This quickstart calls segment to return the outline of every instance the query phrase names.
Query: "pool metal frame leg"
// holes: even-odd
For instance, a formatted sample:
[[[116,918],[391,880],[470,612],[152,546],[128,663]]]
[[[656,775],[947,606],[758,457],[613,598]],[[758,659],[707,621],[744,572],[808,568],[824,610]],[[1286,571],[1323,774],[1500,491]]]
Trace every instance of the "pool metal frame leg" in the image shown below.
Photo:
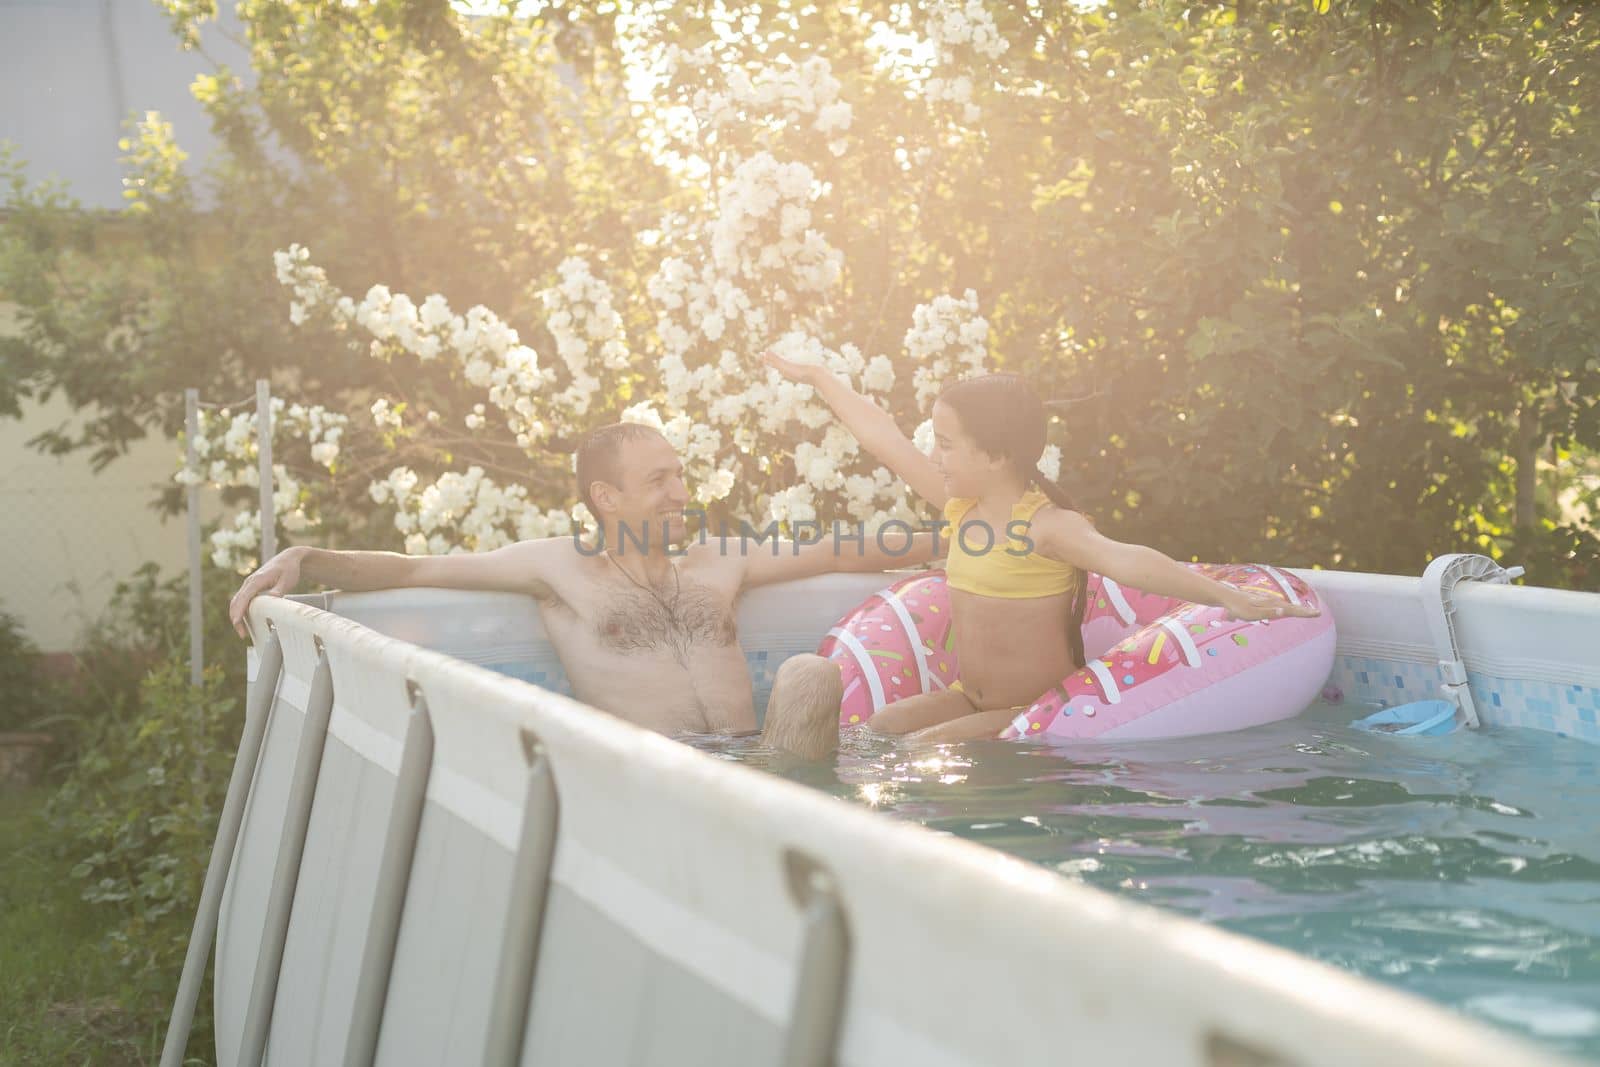
[[[485,1067],[511,1067],[521,1060],[540,939],[557,841],[559,799],[547,752],[532,731],[524,727],[521,733],[525,757],[530,764],[517,851],[514,860],[506,919],[502,931],[502,947],[492,994],[484,1059]]]
[[[232,863],[245,810],[282,669],[283,660],[281,641],[269,622],[267,639],[261,648],[255,687],[247,703],[245,720],[191,934],[160,1061],[161,1067],[181,1067],[193,1024],[194,1015],[219,920],[223,890]]]
[[[411,683],[411,704],[382,855],[378,869],[373,906],[361,962],[344,1059],[344,1067],[370,1067],[375,1058],[389,983],[424,809],[434,753],[434,734],[426,701],[419,687]]]
[[[331,670],[326,652],[319,637],[316,641],[318,659],[311,681],[271,885],[240,1046],[239,1067],[258,1067],[262,1063],[270,1027],[291,914],[334,698]]]
[[[797,905],[803,909],[801,954],[790,1021],[780,1062],[785,1067],[831,1067],[835,1062],[846,997],[851,948],[848,924],[832,874],[799,852],[788,851],[784,858],[789,889]]]

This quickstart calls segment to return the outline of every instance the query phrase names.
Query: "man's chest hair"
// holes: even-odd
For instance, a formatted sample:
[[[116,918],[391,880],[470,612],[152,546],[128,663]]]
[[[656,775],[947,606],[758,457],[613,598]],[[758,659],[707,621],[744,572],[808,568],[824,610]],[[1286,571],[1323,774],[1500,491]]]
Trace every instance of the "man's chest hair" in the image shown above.
[[[654,596],[643,590],[609,590],[597,600],[594,615],[595,634],[602,645],[619,652],[668,651],[682,663],[694,647],[725,647],[736,642],[736,630],[731,605],[713,590],[686,582],[675,594]]]

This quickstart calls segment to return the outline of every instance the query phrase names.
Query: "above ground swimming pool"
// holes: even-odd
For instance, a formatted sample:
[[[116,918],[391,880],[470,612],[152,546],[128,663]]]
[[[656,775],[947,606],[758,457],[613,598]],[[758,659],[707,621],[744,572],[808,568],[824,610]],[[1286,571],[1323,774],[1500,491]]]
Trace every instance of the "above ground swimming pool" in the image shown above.
[[[1229,734],[1070,749],[989,741],[911,750],[893,740],[850,731],[835,766],[808,765],[773,756],[747,739],[695,739],[706,750],[777,773],[871,808],[1001,850],[1087,884],[1186,914],[1413,992],[1566,1052],[1600,1060],[1600,751],[1593,744],[1531,730],[1488,727],[1439,737],[1399,737],[1353,730],[1361,706],[1316,704],[1298,718]]]
[[[1159,1063],[1196,1067],[1438,1063],[1506,1067],[1600,1059],[1600,849],[1591,826],[1600,756],[1600,596],[1389,576],[1299,571],[1338,620],[1338,646],[1324,701],[1295,718],[1228,734],[1090,745],[987,742],[930,750],[856,733],[832,763],[804,765],[771,756],[747,738],[662,739],[560,696],[566,682],[529,597],[423,590],[257,599],[247,724],[167,1045],[177,1063],[214,930],[217,1055],[219,1064],[820,1064]],[[752,591],[740,604],[740,633],[760,708],[776,669],[892,575],[836,575]],[[1439,696],[1442,658],[1483,728],[1416,739],[1358,732],[1349,723],[1374,707]]]
[[[1235,930],[1423,996],[1565,1052],[1600,1061],[1600,813],[1600,686],[1569,680],[1584,673],[1600,680],[1600,650],[1564,663],[1528,655],[1564,655],[1568,644],[1600,649],[1600,596],[1557,593],[1560,608],[1531,626],[1522,621],[1544,590],[1460,586],[1456,594],[1501,604],[1497,625],[1490,609],[1475,612],[1465,632],[1486,648],[1465,653],[1479,696],[1485,727],[1436,737],[1403,737],[1357,730],[1351,723],[1382,707],[1438,696],[1437,655],[1405,628],[1423,617],[1410,579],[1298,572],[1326,590],[1338,616],[1341,649],[1323,699],[1293,719],[1237,732],[1169,740],[1085,745],[988,742],[916,748],[858,730],[846,730],[835,766],[801,765],[766,752],[753,739],[690,738],[697,747],[810,785],[867,807],[1006,852],[1082,882]]]

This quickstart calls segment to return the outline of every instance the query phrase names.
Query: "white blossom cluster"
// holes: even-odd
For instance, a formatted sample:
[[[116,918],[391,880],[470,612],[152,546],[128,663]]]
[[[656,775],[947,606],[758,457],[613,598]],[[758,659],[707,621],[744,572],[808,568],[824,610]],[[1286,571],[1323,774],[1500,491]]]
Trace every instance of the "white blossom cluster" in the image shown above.
[[[662,367],[669,377],[683,373],[683,361],[693,350],[711,348],[731,352],[726,346],[740,339],[767,337],[770,328],[767,309],[756,306],[748,292],[733,281],[720,277],[709,263],[698,267],[685,258],[669,255],[647,282],[646,291],[655,304],[658,337],[666,357]]]
[[[247,574],[257,566],[261,540],[260,511],[252,509],[242,509],[233,515],[231,524],[222,524],[210,536],[212,562],[219,568],[230,569],[242,574]]]
[[[809,166],[782,162],[762,151],[738,163],[718,192],[715,211],[695,235],[710,254],[668,255],[646,285],[657,315],[661,400],[665,414],[639,417],[668,426],[695,424],[687,412],[727,436],[738,453],[756,452],[760,441],[786,438],[796,422],[804,431],[819,432],[835,420],[810,387],[788,381],[757,363],[756,356],[767,348],[795,362],[823,364],[869,393],[885,394],[895,384],[894,368],[885,355],[867,359],[853,344],[831,349],[816,336],[823,324],[814,310],[839,283],[843,258],[812,225],[812,205],[818,189]],[[769,500],[771,518],[798,521],[814,517],[814,491],[843,491],[845,469],[860,456],[856,444],[837,428],[818,441],[804,442],[795,454],[808,488],[796,487]],[[723,498],[736,482],[734,457],[685,456],[685,464],[704,502]],[[892,505],[899,497],[886,492],[863,502],[863,514]]]
[[[542,509],[529,500],[527,489],[519,485],[498,485],[475,465],[463,472],[446,472],[426,486],[415,472],[404,466],[393,469],[384,479],[371,482],[368,493],[376,504],[391,504],[395,507],[394,526],[405,537],[405,552],[417,555],[491,550],[522,540],[571,534],[574,517],[562,509]]]
[[[297,244],[274,255],[278,281],[292,291],[291,321],[301,325],[313,311],[326,315],[335,327],[359,327],[371,335],[370,353],[382,359],[396,346],[426,362],[448,353],[469,383],[486,389],[489,401],[504,412],[506,423],[524,447],[531,449],[545,436],[546,426],[535,414],[549,404],[539,398],[552,380],[540,367],[537,352],[520,342],[519,333],[480,304],[456,316],[442,294],[429,295],[419,308],[407,294],[395,294],[381,284],[372,286],[360,302],[339,292],[328,280],[324,271],[309,261],[309,250]]]
[[[752,71],[740,65],[720,62],[712,43],[687,51],[673,43],[665,47],[665,70],[669,80],[680,86],[680,94],[704,132],[735,126],[745,129],[757,126],[805,128],[827,139],[828,151],[837,158],[849,148],[845,136],[854,120],[851,105],[840,99],[841,86],[826,58],[812,56],[799,64],[782,55]],[[693,72],[689,79],[679,77],[686,69]]]
[[[782,306],[791,302],[790,289],[800,293],[821,294],[835,287],[842,273],[843,257],[812,225],[811,207],[815,182],[811,167],[799,162],[781,163],[769,153],[760,152],[740,162],[718,193],[717,212],[709,228],[712,258],[719,272],[747,284],[766,285],[769,297]],[[788,280],[787,286],[773,276],[779,273]]]
[[[600,371],[626,369],[630,361],[610,286],[594,275],[587,261],[574,257],[561,263],[559,283],[539,293],[549,330],[573,379],[563,392],[539,391],[549,376],[527,373],[534,365],[512,330],[495,335],[500,344],[456,348],[467,382],[488,387],[489,400],[508,412],[507,422],[524,448],[532,448],[529,430],[550,421],[574,427],[604,386]],[[417,473],[401,466],[368,486],[374,503],[394,505],[396,527],[405,536],[408,553],[490,549],[518,537],[544,536],[547,529],[569,532],[574,517],[566,512],[543,512],[529,502],[523,486],[498,486],[475,467],[464,475],[447,471],[433,485],[419,488]],[[723,436],[715,428],[698,424],[682,413],[663,421],[646,403],[631,410],[632,418],[659,426],[684,457],[702,504],[725,498],[735,484],[732,472],[718,469]],[[307,306],[340,308],[342,300],[297,246],[279,255],[280,275]],[[415,349],[391,330],[383,309],[398,300],[384,286],[374,286],[349,320],[369,330],[379,342],[400,340],[403,348]],[[398,406],[382,398],[369,409],[379,430],[397,430],[401,422]],[[476,432],[486,427],[488,407],[480,401],[463,418],[467,429]],[[469,320],[499,323],[486,309],[472,309]],[[449,310],[441,298],[429,297],[423,304]]]
[[[835,421],[829,421],[816,440],[802,440],[794,446],[793,455],[796,481],[788,487],[774,491],[768,500],[768,517],[779,522],[813,522],[819,519],[818,501],[822,493],[836,494],[843,502],[845,512],[850,516],[861,518],[869,529],[875,529],[891,517],[909,522],[914,516],[905,488],[891,472],[879,465],[866,474],[849,472],[846,467],[861,456],[859,445],[848,431]]]
[[[180,484],[221,488],[260,487],[256,412],[246,411],[235,414],[226,409],[216,413],[200,409],[193,444],[197,464],[190,468],[185,457],[173,479]],[[282,397],[271,399],[271,414],[275,449],[292,441],[304,441],[312,462],[332,472],[338,464],[341,439],[349,423],[348,417],[319,405],[288,404]],[[246,573],[255,566],[260,543],[260,513],[242,510],[210,536],[212,561],[218,566]],[[320,522],[312,495],[284,462],[273,461],[273,505],[278,521],[287,532],[299,532],[314,528]]]
[[[1046,446],[1037,465],[1039,470],[1050,480],[1055,481],[1059,479],[1062,456],[1062,451],[1059,445],[1050,444]]]
[[[866,358],[855,345],[827,346],[813,329],[791,328],[773,338],[773,311],[786,291],[815,297],[837,286],[840,258],[808,225],[813,182],[809,169],[761,153],[742,163],[717,202],[722,209],[702,230],[715,251],[697,269],[682,257],[666,257],[647,287],[658,313],[660,403],[637,402],[622,417],[659,427],[683,458],[699,504],[726,499],[740,481],[741,454],[771,453],[771,442],[803,436],[793,449],[796,482],[752,503],[778,522],[814,521],[825,496],[870,524],[913,516],[904,488],[883,468],[863,468],[861,449],[807,386],[787,381],[750,357],[766,347],[792,362],[824,365],[867,395],[886,396],[896,383],[895,366],[884,354]],[[302,307],[333,307],[335,315],[422,357],[426,330],[453,350],[468,381],[488,385],[490,400],[523,422],[513,426],[526,448],[526,428],[553,418],[563,423],[584,412],[599,386],[596,371],[626,369],[629,359],[612,293],[581,258],[563,262],[560,283],[541,293],[552,335],[573,382],[563,394],[535,391],[548,380],[511,330],[483,308],[455,318],[442,298],[428,297],[413,321],[412,302],[376,285],[347,317],[337,296],[298,246],[278,262]],[[520,486],[500,487],[478,473],[442,475],[433,485],[418,489],[417,474],[402,466],[368,488],[375,503],[392,503],[409,552],[482,549],[558,527],[571,530],[572,514],[539,511]],[[905,339],[918,406],[925,410],[945,383],[983,368],[988,329],[972,290],[960,298],[945,295],[917,308]],[[400,430],[402,404],[380,399],[369,410],[379,431]],[[484,429],[488,408],[481,402],[464,419],[469,430]],[[239,554],[255,546],[247,526],[230,533]],[[789,319],[821,328],[814,315],[796,311]],[[338,452],[331,450],[314,441],[317,456],[331,460]],[[748,293],[765,294],[766,306],[755,306]],[[808,260],[807,247],[826,249]]]
[[[949,295],[942,295],[914,309],[912,326],[903,337],[906,351],[914,364],[913,383],[918,409],[927,411],[933,400],[945,385],[960,378],[983,372],[989,324],[979,313],[977,293],[969,288],[960,299]]]
[[[803,163],[781,163],[765,151],[740,162],[719,191],[714,214],[687,242],[702,246],[683,255],[667,255],[647,284],[647,291],[657,308],[657,333],[667,355],[681,358],[700,345],[731,347],[736,338],[760,344],[780,331],[780,322],[809,317],[796,296],[820,297],[838,285],[844,257],[812,225],[812,205],[816,190],[812,171]]]
[[[923,90],[928,100],[949,102],[961,106],[963,122],[974,123],[981,117],[981,110],[973,100],[974,84],[970,75],[958,72],[970,69],[981,70],[1009,49],[1009,43],[998,31],[992,16],[981,0],[935,0],[924,8],[923,36],[934,47],[934,58]]]
[[[817,520],[820,494],[834,494],[847,516],[862,519],[871,530],[891,518],[909,521],[915,516],[906,488],[883,466],[860,472],[860,462],[864,457],[855,439],[815,397],[811,388],[772,375],[750,383],[746,401],[757,414],[755,427],[769,439],[792,437],[795,423],[807,437],[793,446],[795,484],[774,492],[768,500],[768,518],[783,522],[804,522]],[[790,332],[771,347],[776,354],[793,362],[825,365],[836,375],[852,380],[863,394],[886,394],[894,383],[893,365],[882,354],[866,361],[855,346],[846,344],[836,351],[826,348],[814,337]],[[761,447],[752,439],[749,451]]]
[[[861,457],[858,444],[807,385],[792,382],[725,349],[715,363],[704,363],[689,371],[679,356],[662,358],[665,407],[673,414],[663,417],[649,404],[637,405],[623,416],[660,427],[683,458],[690,478],[699,482],[696,498],[706,503],[724,498],[736,482],[737,456],[721,452],[722,426],[739,454],[769,451],[772,442],[792,438],[797,426],[804,438],[793,447],[797,484],[770,496],[767,517],[780,521],[813,521],[819,492],[843,494],[849,514],[879,521],[892,514],[909,519],[911,514],[902,489],[886,471],[869,477],[847,472]],[[824,365],[868,394],[885,394],[895,382],[893,366],[885,355],[866,359],[853,344],[832,350],[811,334],[791,330],[766,347],[795,363]],[[684,413],[691,410],[703,413],[699,422]]]
[[[246,575],[258,565],[261,539],[260,513],[258,509],[241,509],[232,515],[231,524],[223,523],[208,537],[213,565]],[[287,531],[296,533],[315,528],[320,522],[299,481],[281,464],[275,463],[273,481],[274,510],[278,523]]]
[[[546,314],[545,325],[557,345],[557,353],[571,375],[569,385],[556,396],[556,403],[566,412],[579,417],[587,415],[593,397],[601,392],[604,384],[597,372],[600,368],[616,371],[628,368],[629,358],[621,315],[616,309],[609,284],[594,276],[588,261],[580,257],[568,257],[558,267],[559,283],[540,292],[539,297]]]
[[[646,285],[656,307],[658,336],[667,355],[681,360],[697,346],[731,347],[738,338],[758,345],[777,333],[779,321],[806,317],[799,296],[818,297],[835,288],[842,274],[843,256],[811,225],[815,181],[810,168],[801,163],[780,163],[765,151],[740,162],[719,191],[714,216],[689,241],[702,237],[711,254],[667,255]]]
[[[259,486],[259,469],[256,434],[257,414],[253,409],[235,414],[226,408],[216,413],[202,407],[197,414],[197,426],[193,444],[198,466],[189,468],[186,461],[174,480],[186,486],[209,484],[220,487]],[[274,441],[301,440],[307,442],[312,460],[331,470],[337,463],[341,440],[349,421],[348,417],[319,405],[288,404],[282,397],[272,397],[270,407]]]
[[[383,432],[396,432],[402,429],[402,422],[401,411],[405,406],[403,402],[398,405],[392,405],[387,398],[380,398],[371,405],[369,410],[376,428]]]
[[[870,474],[851,474],[843,477],[843,499],[850,515],[859,518],[867,532],[875,531],[890,520],[916,524],[916,514],[903,484],[886,468],[876,466]],[[769,498],[768,515],[773,520],[791,523],[816,521],[820,518],[817,505],[818,491],[813,482],[799,481],[789,487],[775,491]]]

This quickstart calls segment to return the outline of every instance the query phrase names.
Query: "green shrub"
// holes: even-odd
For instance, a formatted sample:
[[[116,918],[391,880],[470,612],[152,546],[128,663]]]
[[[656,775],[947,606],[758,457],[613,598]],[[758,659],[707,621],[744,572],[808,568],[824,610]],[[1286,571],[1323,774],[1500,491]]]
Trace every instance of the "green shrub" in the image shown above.
[[[19,619],[0,609],[0,732],[35,730],[50,711],[48,684],[41,671],[38,651],[23,631]]]
[[[81,634],[73,677],[50,688],[50,712],[39,724],[57,736],[58,773],[70,773],[87,741],[106,721],[123,722],[139,715],[143,680],[155,666],[165,663],[187,664],[189,637],[187,579],[185,575],[163,578],[158,565],[152,562],[140,566],[129,578],[118,583],[106,610]],[[240,642],[226,619],[227,595],[238,577],[208,568],[203,578],[208,594],[203,619],[206,660],[222,672],[224,692],[243,693],[245,684],[245,660]]]
[[[1576,524],[1555,525],[1548,529],[1542,524],[1533,530],[1517,533],[1504,552],[1493,555],[1505,565],[1521,564],[1526,568],[1525,583],[1530,585],[1587,590],[1600,589],[1600,534]]]
[[[57,853],[72,865],[73,891],[109,924],[101,946],[122,987],[101,992],[116,1000],[147,1047],[145,1059],[156,1059],[171,1007],[241,727],[245,657],[226,617],[226,590],[234,577],[208,568],[204,638],[209,667],[198,690],[189,685],[188,595],[185,576],[164,578],[156,564],[147,563],[118,585],[106,611],[82,634],[74,677],[47,690],[50,710],[38,723],[58,737],[60,786],[47,805]],[[202,996],[190,1048],[205,1049],[211,1040],[210,1000]]]
[[[99,949],[110,917],[61,888],[69,883],[69,862],[61,858],[45,817],[46,787],[0,790],[0,1063],[8,1067],[150,1064],[148,1021],[134,1019],[116,995],[119,968]]]
[[[94,719],[83,737],[77,763],[50,803],[51,820],[64,852],[77,860],[71,871],[83,899],[110,911],[116,918],[103,945],[125,976],[124,1002],[157,1035],[169,1013],[233,761],[242,715],[238,693],[220,669],[209,668],[199,689],[189,686],[186,660],[175,656],[148,673],[140,685],[135,715]],[[209,1001],[203,998],[196,1019],[196,1041],[209,1039]]]

